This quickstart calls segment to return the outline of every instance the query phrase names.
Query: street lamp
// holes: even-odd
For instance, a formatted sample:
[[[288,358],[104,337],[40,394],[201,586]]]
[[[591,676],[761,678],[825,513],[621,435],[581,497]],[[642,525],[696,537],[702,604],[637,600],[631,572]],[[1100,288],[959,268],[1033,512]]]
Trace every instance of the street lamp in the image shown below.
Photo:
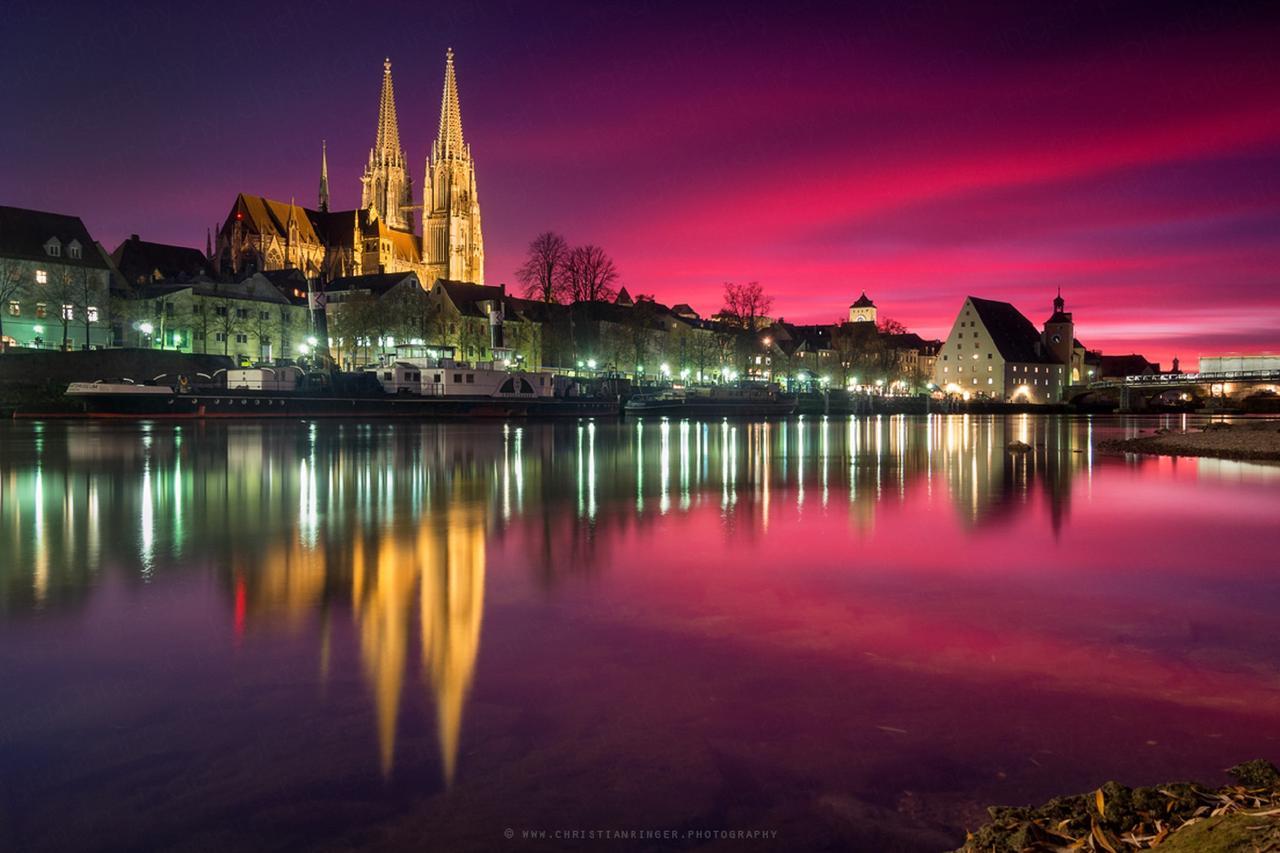
[[[595,370],[597,366],[597,363],[595,359],[587,359],[587,365],[588,369]]]

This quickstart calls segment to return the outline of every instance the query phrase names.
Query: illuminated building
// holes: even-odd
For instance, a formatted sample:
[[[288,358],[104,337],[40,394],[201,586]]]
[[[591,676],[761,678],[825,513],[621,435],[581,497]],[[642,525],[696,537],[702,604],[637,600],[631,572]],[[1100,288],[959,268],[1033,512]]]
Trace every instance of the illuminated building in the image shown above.
[[[94,241],[79,217],[11,207],[0,206],[0,346],[51,347],[74,349],[103,347],[110,343],[109,308],[110,267],[100,246]]]
[[[1084,347],[1075,340],[1072,316],[1064,310],[1064,303],[1060,294],[1054,301],[1054,312],[1041,332],[1010,303],[967,297],[934,363],[933,382],[946,393],[960,396],[1037,403],[1061,402],[1065,390],[1083,374]]]
[[[464,142],[453,54],[447,52],[439,131],[426,162],[423,203],[415,206],[405,152],[401,146],[390,61],[384,62],[374,143],[361,178],[361,208],[331,212],[326,149],[322,146],[321,175],[316,209],[245,193],[239,194],[217,234],[213,260],[220,276],[237,278],[254,272],[293,268],[321,281],[374,274],[416,273],[424,283],[438,278],[483,283],[484,250],[474,163],[469,145]],[[422,207],[423,235],[415,234],[412,210]]]

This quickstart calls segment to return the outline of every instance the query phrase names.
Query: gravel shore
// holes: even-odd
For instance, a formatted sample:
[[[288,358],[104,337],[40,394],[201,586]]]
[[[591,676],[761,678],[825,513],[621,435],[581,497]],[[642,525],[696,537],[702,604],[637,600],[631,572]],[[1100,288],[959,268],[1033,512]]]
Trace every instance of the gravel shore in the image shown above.
[[[1114,452],[1162,455],[1208,457],[1257,461],[1280,461],[1280,420],[1258,420],[1239,423],[1214,422],[1192,431],[1157,431],[1153,434],[1134,438],[1105,440],[1099,443],[1099,450]]]

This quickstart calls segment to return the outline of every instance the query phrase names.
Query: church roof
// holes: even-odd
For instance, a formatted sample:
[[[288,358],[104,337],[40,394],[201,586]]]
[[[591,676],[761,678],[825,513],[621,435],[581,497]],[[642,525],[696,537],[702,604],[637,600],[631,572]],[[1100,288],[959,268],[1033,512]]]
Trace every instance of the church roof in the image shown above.
[[[136,234],[119,244],[110,256],[120,273],[132,284],[142,284],[158,280],[181,281],[189,280],[200,276],[215,277],[214,271],[202,252],[195,248],[143,241]]]
[[[74,216],[13,207],[0,206],[0,257],[31,260],[100,269],[109,267],[81,219]],[[56,238],[61,247],[60,255],[52,258],[44,248],[51,238]],[[73,240],[81,245],[81,258],[72,258],[66,248]]]
[[[329,215],[305,208],[295,203],[286,203],[259,196],[242,193],[237,196],[231,219],[240,221],[253,232],[265,235],[272,234],[285,238],[289,237],[291,224],[296,225],[298,239],[305,243],[322,243],[315,227],[315,222]]]
[[[625,306],[634,306],[634,301],[625,287],[620,288],[615,297],[614,304]]]
[[[853,308],[874,308],[875,306],[874,302],[867,297],[867,296],[864,290],[860,296],[850,307]]]
[[[968,299],[1001,355],[1006,361],[1022,363],[1040,363],[1053,361],[1042,354],[1040,334],[1029,320],[1010,303],[972,297]]]

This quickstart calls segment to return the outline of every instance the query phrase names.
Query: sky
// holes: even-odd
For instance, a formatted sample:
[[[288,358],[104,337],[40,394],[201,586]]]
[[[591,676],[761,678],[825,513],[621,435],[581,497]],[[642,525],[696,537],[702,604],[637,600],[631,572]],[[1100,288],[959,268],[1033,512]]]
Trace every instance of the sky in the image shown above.
[[[374,136],[382,60],[392,59],[400,130],[417,189],[437,126],[446,47],[455,49],[464,131],[475,158],[485,237],[487,283],[511,285],[529,239],[546,229],[611,252],[628,290],[711,313],[720,307],[724,281],[759,281],[774,299],[774,314],[794,322],[834,322],[864,289],[890,317],[927,336],[944,337],[966,294],[1011,301],[1039,324],[1060,287],[1085,345],[1112,353],[1139,351],[1158,361],[1232,352],[1280,352],[1280,9],[1263,4],[1009,3],[501,3],[73,3],[7,0],[0,38],[0,203],[77,214],[109,251],[133,232],[148,240],[203,247],[206,229],[224,220],[238,191],[315,205],[321,141],[326,139],[334,208],[357,206],[360,174]]]

